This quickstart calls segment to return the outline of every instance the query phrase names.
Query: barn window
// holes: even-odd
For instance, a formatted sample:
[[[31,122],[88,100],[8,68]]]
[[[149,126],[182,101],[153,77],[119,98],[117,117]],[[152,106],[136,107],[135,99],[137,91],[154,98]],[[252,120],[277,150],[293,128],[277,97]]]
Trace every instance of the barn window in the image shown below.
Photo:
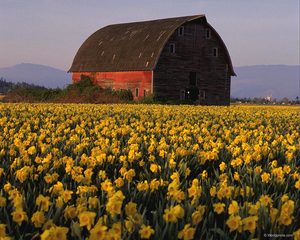
[[[206,29],[206,39],[210,39],[211,37],[211,30],[210,29]]]
[[[145,89],[144,92],[144,98],[147,94],[147,91]]]
[[[182,25],[178,30],[178,36],[184,36],[184,28]]]
[[[139,95],[139,88],[135,88],[135,96],[138,97]]]
[[[213,55],[214,57],[218,57],[218,48],[213,48]]]
[[[175,43],[171,43],[169,46],[169,52],[171,53],[175,53]]]

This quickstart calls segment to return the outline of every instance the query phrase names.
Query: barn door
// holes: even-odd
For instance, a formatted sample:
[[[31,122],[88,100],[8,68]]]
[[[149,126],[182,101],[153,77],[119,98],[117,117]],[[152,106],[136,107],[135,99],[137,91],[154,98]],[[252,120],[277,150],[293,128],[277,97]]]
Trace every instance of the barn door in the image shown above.
[[[198,100],[199,96],[199,90],[197,86],[197,72],[190,72],[189,75],[189,85],[187,89],[186,90],[186,100],[189,100],[194,101]]]

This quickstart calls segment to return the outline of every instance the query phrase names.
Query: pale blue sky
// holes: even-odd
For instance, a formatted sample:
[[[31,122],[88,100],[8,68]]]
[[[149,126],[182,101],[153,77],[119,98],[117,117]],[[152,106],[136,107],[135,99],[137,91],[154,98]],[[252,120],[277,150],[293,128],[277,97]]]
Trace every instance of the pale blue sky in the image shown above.
[[[263,64],[289,64],[294,65],[299,64],[299,0],[146,0],[20,0],[0,0],[0,67],[5,67],[24,62],[43,64],[66,70],[70,67],[77,50],[86,38],[101,27],[109,24],[189,15],[200,14],[206,14],[208,21],[220,34],[228,48],[235,66]]]

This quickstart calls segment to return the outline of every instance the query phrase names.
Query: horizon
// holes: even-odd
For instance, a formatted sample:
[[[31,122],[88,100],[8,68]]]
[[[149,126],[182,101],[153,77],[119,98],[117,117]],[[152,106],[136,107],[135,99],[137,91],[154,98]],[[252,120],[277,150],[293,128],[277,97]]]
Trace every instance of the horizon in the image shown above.
[[[296,96],[300,96],[300,65],[249,65],[247,66],[240,66],[234,67],[237,77],[232,78],[231,91],[231,96],[237,98],[264,98],[267,96],[271,96],[274,98],[280,99],[287,97],[291,100],[295,99]],[[23,63],[5,68],[0,68],[0,78],[2,77],[9,82],[25,82],[50,88],[64,87],[71,82],[71,73],[68,73],[64,70],[49,66],[40,64],[28,63]]]
[[[233,67],[263,65],[299,65],[299,0],[288,0],[283,2],[279,0],[267,0],[263,2],[256,0],[249,2],[241,2],[235,0],[220,2],[216,0],[206,1],[188,0],[184,3],[178,0],[168,0],[163,2],[156,0],[149,2],[135,0],[131,1],[124,1],[120,4],[106,0],[100,2],[92,0],[87,3],[80,0],[51,1],[47,0],[43,1],[31,0],[25,3],[19,0],[0,2],[0,26],[1,30],[0,47],[0,69],[23,63],[38,64],[68,71],[78,49],[86,38],[99,29],[107,25],[129,22],[143,21],[182,16],[205,14],[209,22],[218,32],[227,46],[233,62]]]
[[[295,64],[261,64],[256,64],[252,65],[249,65],[233,66],[233,68],[238,68],[255,67],[263,67],[278,66],[295,67],[300,67],[300,63],[299,65]],[[13,65],[2,67],[0,67],[0,69],[10,68],[15,67],[19,65],[30,65],[41,66],[51,68],[53,68],[57,70],[64,71],[67,73],[71,73],[66,70],[49,65],[39,64],[41,63],[25,62],[21,62]],[[234,76],[232,77],[236,77],[238,76]]]

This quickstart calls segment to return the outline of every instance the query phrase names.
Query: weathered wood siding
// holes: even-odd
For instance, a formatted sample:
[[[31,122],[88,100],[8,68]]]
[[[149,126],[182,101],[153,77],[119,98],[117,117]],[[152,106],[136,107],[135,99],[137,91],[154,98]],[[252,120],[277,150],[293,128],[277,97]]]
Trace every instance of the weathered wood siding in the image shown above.
[[[183,25],[184,29],[184,33],[181,37],[179,34],[179,29],[174,32],[163,49],[153,74],[153,90],[156,95],[163,98],[176,100],[182,98],[182,92],[190,86],[190,72],[196,72],[197,78],[196,85],[199,90],[199,99],[196,101],[201,104],[214,105],[228,105],[230,101],[230,74],[229,69],[230,59],[229,59],[221,39],[211,27],[204,22],[206,21],[197,20]],[[175,53],[170,53],[170,44],[175,44]],[[218,49],[218,56],[213,56],[214,47]],[[210,29],[210,38],[207,38],[207,29]]]
[[[93,83],[98,85],[103,88],[109,88],[117,90],[122,89],[130,89],[135,99],[136,98],[143,97],[145,94],[148,95],[152,92],[152,71],[131,71],[127,72],[76,72],[72,73],[72,79],[73,83],[80,81],[82,75],[89,76]],[[137,90],[138,96],[136,96],[136,88]]]

